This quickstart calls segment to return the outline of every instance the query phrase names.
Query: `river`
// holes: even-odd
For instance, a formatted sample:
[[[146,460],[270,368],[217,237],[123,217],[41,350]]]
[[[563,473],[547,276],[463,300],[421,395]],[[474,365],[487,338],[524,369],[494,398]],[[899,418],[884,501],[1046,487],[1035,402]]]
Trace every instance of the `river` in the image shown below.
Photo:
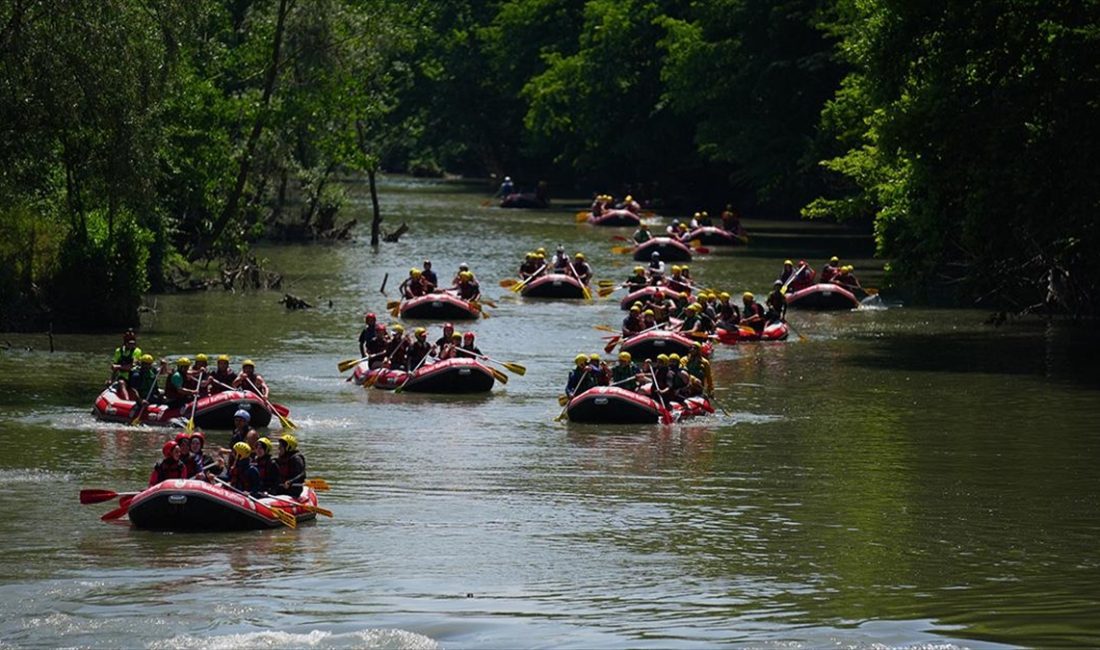
[[[336,516],[293,530],[214,534],[156,534],[98,520],[111,504],[79,505],[79,488],[139,489],[172,431],[100,424],[88,414],[119,335],[56,335],[51,355],[45,335],[0,335],[13,346],[0,354],[0,511],[6,570],[0,576],[0,647],[327,647],[430,648],[603,647],[1039,647],[1100,645],[1100,442],[1096,336],[1091,330],[1032,323],[986,326],[984,312],[894,307],[839,314],[792,312],[789,320],[805,340],[719,348],[713,364],[722,414],[669,427],[572,425],[554,421],[564,380],[575,353],[601,351],[599,324],[617,326],[622,316],[615,300],[576,303],[523,301],[498,286],[527,250],[557,245],[587,253],[599,278],[625,278],[634,262],[611,252],[610,230],[575,224],[571,210],[509,211],[479,205],[485,196],[441,181],[388,179],[381,195],[389,229],[406,220],[412,230],[397,243],[371,250],[366,236],[351,244],[264,246],[257,251],[287,277],[285,289],[317,307],[288,313],[274,291],[157,296],[155,314],[144,315],[138,345],[159,356],[225,353],[255,359],[276,400],[288,405],[312,474],[333,484],[320,502]],[[443,277],[468,261],[499,306],[472,326],[485,353],[529,369],[484,397],[448,397],[368,392],[343,381],[335,362],[354,356],[363,309],[384,313],[383,276],[391,300],[401,279],[427,256]],[[807,254],[793,238],[790,251],[756,248],[696,258],[692,272],[705,285],[765,293],[784,256]],[[353,186],[351,211],[369,221],[364,187]],[[866,285],[876,285],[875,261],[855,259]]]

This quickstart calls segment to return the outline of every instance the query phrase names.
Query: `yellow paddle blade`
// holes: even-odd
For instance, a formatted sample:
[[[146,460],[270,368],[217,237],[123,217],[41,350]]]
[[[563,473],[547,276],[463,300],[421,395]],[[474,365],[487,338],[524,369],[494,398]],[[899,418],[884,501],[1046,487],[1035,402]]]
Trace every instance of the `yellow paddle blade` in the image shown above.
[[[597,280],[597,286],[602,287],[610,287],[615,285],[614,281],[605,279]]]
[[[611,248],[612,252],[616,254],[628,254],[634,252],[634,247],[630,246],[615,246]]]
[[[385,304],[387,309],[391,309],[398,308],[400,305],[400,301],[389,301]]]
[[[618,334],[620,330],[614,328],[610,326],[600,324],[592,327],[600,331]]]
[[[297,429],[297,425],[287,417],[275,411],[281,424],[284,429]]]
[[[346,359],[337,363],[339,372],[345,372],[350,369],[356,367],[361,360],[359,359]]]
[[[496,369],[490,368],[491,373],[495,379],[499,382],[503,384],[507,384],[509,377],[505,374]]]
[[[693,248],[697,248],[701,246],[701,240],[697,239],[694,239],[689,242],[690,247]]]
[[[510,288],[520,282],[518,279],[512,278],[507,278],[499,281],[499,286],[503,288]]]
[[[289,528],[296,529],[297,523],[296,517],[282,509],[274,507],[269,509],[273,512],[277,519]]]
[[[609,296],[614,293],[615,289],[614,287],[600,287],[597,293],[601,298]]]
[[[575,214],[575,222],[580,223],[587,221],[590,213],[586,211],[582,211]]]
[[[319,491],[329,491],[331,488],[330,484],[324,478],[314,478],[305,480],[304,484],[314,490]]]
[[[526,367],[520,364],[512,362],[501,362],[501,365],[510,371],[516,374],[521,376],[525,375],[527,370]]]
[[[395,318],[398,318],[400,314],[400,310],[399,307],[394,307],[389,310],[390,315]]]
[[[879,289],[871,287],[863,287],[863,291],[868,295],[875,295],[879,294]]]
[[[316,513],[327,517],[332,518],[334,515],[332,511],[318,506],[314,506],[309,504],[299,504],[299,506],[308,511]]]
[[[557,397],[559,406],[563,406],[564,407],[569,401],[569,396],[563,394]]]

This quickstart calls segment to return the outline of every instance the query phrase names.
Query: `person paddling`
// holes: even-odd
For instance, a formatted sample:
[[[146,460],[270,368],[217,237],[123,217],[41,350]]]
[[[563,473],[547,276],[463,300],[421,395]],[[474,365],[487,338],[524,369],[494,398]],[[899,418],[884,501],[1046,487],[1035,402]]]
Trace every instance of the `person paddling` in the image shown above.
[[[478,356],[482,356],[482,352],[475,342],[475,333],[471,331],[467,331],[462,336],[462,343],[456,351],[456,356],[462,356],[474,358]]]
[[[429,284],[425,282],[421,269],[417,268],[411,268],[408,276],[399,286],[400,295],[406,300],[413,299],[430,293]]]
[[[137,346],[136,336],[132,329],[128,329],[122,336],[122,345],[115,349],[112,358],[111,369],[112,371],[111,382],[120,378],[128,380],[128,373],[139,360],[143,354],[142,350]],[[130,367],[126,371],[127,374],[122,374],[124,365]]]
[[[168,378],[165,384],[165,397],[168,407],[178,409],[188,404],[197,393],[197,389],[190,387],[189,370],[192,361],[187,357],[180,357],[177,361],[177,368]]]
[[[438,276],[432,269],[432,262],[428,259],[424,259],[422,267],[422,277],[425,283],[433,289],[439,286]]]
[[[414,339],[408,348],[407,365],[410,372],[420,368],[426,361],[432,351],[433,347],[431,343],[427,340],[427,330],[423,327],[417,327],[414,331]]]
[[[250,391],[260,396],[263,400],[267,400],[269,395],[269,388],[262,376],[255,372],[255,365],[252,360],[247,359],[242,362],[241,371],[232,385],[237,389]]]
[[[459,298],[468,301],[476,301],[480,299],[480,287],[474,278],[473,274],[467,270],[460,273],[458,283],[452,288],[456,293]]]
[[[586,391],[591,388],[597,385],[596,378],[591,376],[592,374],[589,365],[589,357],[584,354],[578,354],[575,358],[575,366],[568,376],[565,391],[566,395],[571,398]]]
[[[634,242],[639,245],[647,241],[651,240],[653,236],[649,229],[647,223],[641,222],[632,237]]]
[[[258,435],[256,431],[251,427],[250,422],[251,417],[250,412],[244,409],[239,409],[234,413],[233,422],[233,429],[231,433],[230,442],[231,446],[238,442],[245,442],[249,440],[251,435]]]
[[[264,493],[273,494],[278,490],[280,474],[278,466],[272,455],[272,441],[266,437],[260,437],[252,447],[253,465],[257,472],[259,484],[259,490]]]
[[[216,366],[211,375],[210,393],[215,394],[232,389],[233,384],[237,377],[237,373],[230,367],[230,357],[226,354],[220,354],[216,360]]]
[[[749,326],[759,333],[763,331],[765,324],[765,312],[762,306],[755,301],[754,295],[750,292],[744,292],[743,297],[742,319],[741,323]]]
[[[279,481],[274,493],[288,495],[296,498],[301,495],[303,484],[306,478],[306,459],[299,449],[296,437],[291,434],[287,433],[281,436],[278,442],[280,453],[276,460],[279,476]]]
[[[839,258],[836,256],[832,256],[827,264],[823,266],[819,279],[819,283],[825,283],[832,282],[836,276],[840,273],[840,269]]]
[[[358,341],[360,354],[363,357],[370,355],[370,344],[377,335],[377,316],[372,312],[368,312],[364,314],[364,326],[360,333]]]
[[[863,291],[861,284],[852,272],[854,268],[851,264],[841,267],[838,274],[832,280],[833,283],[844,287],[851,291]]]
[[[630,352],[623,351],[618,354],[618,362],[611,370],[611,384],[630,391],[636,391],[638,386],[639,379],[643,377],[641,370],[632,360]]]
[[[765,303],[767,307],[767,311],[765,315],[765,320],[769,323],[771,323],[785,320],[787,305],[785,296],[782,292],[782,286],[778,279],[773,285],[773,289],[766,299]]]
[[[577,280],[583,285],[587,286],[593,274],[592,268],[586,261],[585,254],[578,252],[574,255],[574,260],[571,264],[572,271]]]

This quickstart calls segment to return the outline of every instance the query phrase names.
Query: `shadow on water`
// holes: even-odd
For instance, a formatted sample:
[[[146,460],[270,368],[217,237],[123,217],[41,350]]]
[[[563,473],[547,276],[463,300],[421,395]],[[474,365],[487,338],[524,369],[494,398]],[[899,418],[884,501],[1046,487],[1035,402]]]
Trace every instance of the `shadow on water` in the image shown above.
[[[1004,332],[966,332],[896,333],[887,338],[877,338],[867,352],[849,357],[846,363],[867,368],[898,371],[995,374],[1039,377],[1100,390],[1100,376],[1094,370],[1092,362],[1100,353],[1100,339],[1094,331],[1068,326],[1045,326],[1039,329],[1021,326],[1006,337]]]

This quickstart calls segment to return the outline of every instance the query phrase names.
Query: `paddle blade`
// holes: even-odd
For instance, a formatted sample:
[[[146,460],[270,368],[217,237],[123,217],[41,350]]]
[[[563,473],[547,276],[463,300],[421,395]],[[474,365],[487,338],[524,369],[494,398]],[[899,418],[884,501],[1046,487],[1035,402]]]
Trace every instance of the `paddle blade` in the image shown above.
[[[338,368],[340,372],[345,372],[357,366],[361,361],[360,359],[349,359],[338,362]]]
[[[91,504],[103,502],[111,500],[119,496],[119,493],[111,490],[99,489],[82,489],[79,494],[80,504]]]
[[[616,254],[629,254],[634,251],[634,247],[630,246],[615,246],[611,248],[612,252]]]
[[[593,326],[593,328],[602,331],[612,333],[617,333],[620,331],[609,326],[601,324],[597,325]]]
[[[605,353],[611,353],[618,344],[621,337],[616,336],[612,338],[605,346],[604,349]]]
[[[558,405],[564,407],[569,401],[569,396],[563,394],[558,396]]]
[[[323,478],[314,478],[312,479],[307,479],[303,484],[314,490],[319,491],[329,491],[331,488],[330,484]]]
[[[660,419],[661,423],[665,425],[669,425],[673,423],[673,418],[669,410],[663,406],[659,406]]]
[[[604,298],[609,296],[614,293],[616,287],[600,287],[597,292],[600,298]]]
[[[526,367],[520,364],[512,362],[502,362],[502,366],[514,373],[521,376],[525,375],[527,370]]]
[[[290,430],[297,429],[297,425],[287,417],[283,415],[277,411],[275,411],[276,416],[277,415],[281,425],[285,429]]]
[[[292,529],[296,529],[297,525],[296,517],[282,509],[275,507],[271,507],[270,509],[278,520],[286,526]]]
[[[610,239],[613,241],[631,242],[629,241],[632,241],[628,238],[621,235],[613,235]]]
[[[398,308],[400,305],[400,301],[388,301],[386,304],[386,309],[391,309]]]
[[[602,287],[610,287],[615,285],[614,281],[605,279],[597,280],[597,286]]]
[[[514,278],[507,278],[499,281],[499,286],[503,288],[510,288],[519,283],[519,281]]]
[[[693,251],[699,254],[710,254],[710,249],[706,247],[699,246],[697,247],[693,247]]]
[[[318,506],[314,506],[309,504],[298,504],[303,508],[308,511],[316,513],[327,517],[332,518],[334,515],[332,511]]]
[[[588,212],[583,211],[575,213],[575,220],[577,223],[581,223],[586,222],[590,213]]]
[[[104,514],[100,519],[104,521],[110,521],[121,518],[127,514],[130,503],[133,499],[133,495],[125,495],[120,501],[120,506]]]

